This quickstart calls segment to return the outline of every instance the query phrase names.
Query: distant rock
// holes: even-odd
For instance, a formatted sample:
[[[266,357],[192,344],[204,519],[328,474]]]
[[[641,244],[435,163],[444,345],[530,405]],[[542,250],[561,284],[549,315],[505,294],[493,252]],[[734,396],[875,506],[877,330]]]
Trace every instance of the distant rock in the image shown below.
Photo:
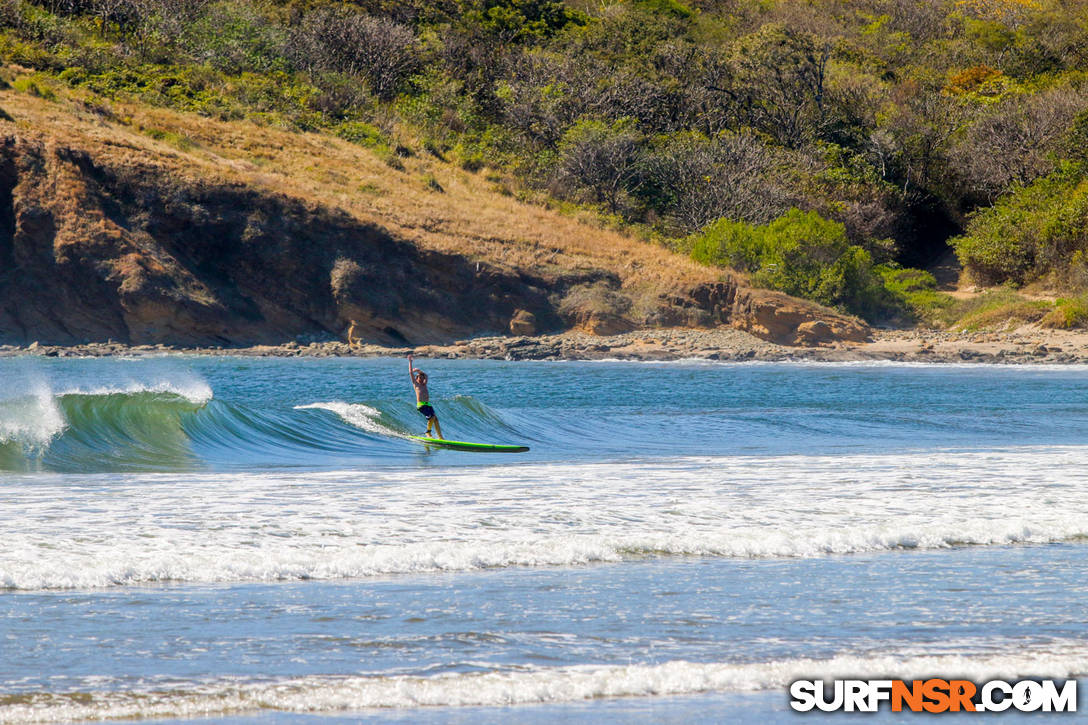
[[[536,316],[532,313],[523,309],[517,309],[509,322],[509,330],[512,335],[533,335],[537,333],[537,325]]]

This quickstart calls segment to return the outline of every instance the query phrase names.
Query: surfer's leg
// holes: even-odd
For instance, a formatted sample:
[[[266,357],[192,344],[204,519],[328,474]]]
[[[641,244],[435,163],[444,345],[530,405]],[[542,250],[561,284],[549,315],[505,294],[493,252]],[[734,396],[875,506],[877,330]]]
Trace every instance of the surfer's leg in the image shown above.
[[[438,421],[437,416],[435,416],[428,421],[429,425],[433,421],[438,440],[444,440],[442,435],[440,426]]]
[[[433,408],[429,404],[421,403],[417,406],[417,411],[427,419],[427,429],[426,434],[429,438],[431,432],[432,426],[436,419]]]

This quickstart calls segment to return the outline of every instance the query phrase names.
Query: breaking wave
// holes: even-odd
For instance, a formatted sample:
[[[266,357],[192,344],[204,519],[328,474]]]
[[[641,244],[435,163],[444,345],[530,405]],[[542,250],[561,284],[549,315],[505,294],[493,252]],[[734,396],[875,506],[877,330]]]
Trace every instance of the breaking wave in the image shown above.
[[[330,401],[285,407],[246,405],[216,398],[205,382],[183,386],[160,383],[127,385],[122,387],[75,389],[53,392],[43,384],[0,400],[0,470],[79,472],[173,471],[249,467],[304,466],[325,467],[361,462],[378,463],[418,453],[418,445],[401,440],[423,429],[423,420],[406,401],[361,403]],[[443,423],[463,435],[487,439],[500,435],[515,436],[514,428],[498,413],[471,398],[459,397],[442,403]]]
[[[430,676],[397,675],[315,676],[269,681],[212,680],[207,682],[179,683],[169,689],[156,689],[0,695],[0,714],[7,723],[67,722],[97,720],[225,716],[268,711],[307,713],[338,713],[389,708],[478,707],[560,703],[633,697],[698,695],[702,693],[783,690],[796,679],[871,678],[918,679],[937,675],[961,677],[975,681],[1037,677],[1063,679],[1088,674],[1088,655],[1079,643],[1062,643],[1040,651],[1022,650],[986,655],[936,655],[930,656],[842,655],[828,659],[788,659],[749,663],[670,661],[662,664],[582,665],[559,667],[524,667]]]

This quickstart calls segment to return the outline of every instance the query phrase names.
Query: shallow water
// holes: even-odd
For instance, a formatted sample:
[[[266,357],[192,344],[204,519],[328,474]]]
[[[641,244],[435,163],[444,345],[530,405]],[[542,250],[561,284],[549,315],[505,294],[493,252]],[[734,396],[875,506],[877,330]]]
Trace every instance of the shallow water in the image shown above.
[[[403,360],[304,360],[171,357],[127,360],[0,359],[0,640],[0,721],[24,722],[116,717],[147,719],[209,716],[247,723],[349,716],[413,722],[598,721],[792,721],[785,686],[802,675],[1072,677],[1088,675],[1086,544],[1088,540],[1088,367],[917,366],[880,364],[551,363],[419,360],[431,375],[432,399],[448,438],[532,446],[516,456],[435,450],[404,437],[422,431]]]

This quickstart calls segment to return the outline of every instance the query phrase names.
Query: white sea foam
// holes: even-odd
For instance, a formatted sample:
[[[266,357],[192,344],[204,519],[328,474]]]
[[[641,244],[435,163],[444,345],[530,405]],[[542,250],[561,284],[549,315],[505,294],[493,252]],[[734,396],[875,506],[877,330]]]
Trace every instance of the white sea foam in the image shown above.
[[[589,665],[546,668],[522,668],[432,676],[384,675],[329,677],[316,676],[265,682],[249,682],[227,679],[196,683],[173,683],[169,689],[80,692],[77,698],[60,692],[0,697],[0,720],[10,723],[67,722],[86,720],[220,716],[265,710],[316,713],[347,712],[386,708],[509,706],[631,697],[696,695],[701,693],[783,690],[795,679],[870,678],[907,679],[956,676],[976,681],[1032,677],[1067,678],[1088,674],[1088,651],[1082,643],[1071,643],[1036,651],[1019,650],[981,656],[940,655],[928,656],[870,656],[844,655],[825,660],[791,659],[754,663],[669,661],[665,663],[618,666]]]
[[[588,360],[559,360],[539,361],[544,364],[565,365],[591,363],[623,364],[635,366],[762,367],[782,367],[828,369],[842,368],[847,369],[922,369],[932,371],[944,371],[953,370],[978,371],[999,368],[1003,370],[1013,370],[1045,374],[1049,371],[1088,371],[1088,363],[1020,362],[967,362],[880,360],[852,360],[842,361],[799,359],[761,360],[718,360],[696,357],[663,360],[618,358],[599,358]]]
[[[26,590],[117,586],[162,581],[213,582],[357,578],[377,575],[522,566],[568,566],[662,555],[733,557],[809,557],[902,549],[1072,541],[1088,538],[1088,448],[1065,447],[885,455],[694,458],[609,464],[564,465],[260,474],[85,476],[79,488],[61,476],[7,477],[0,485],[0,587]],[[101,497],[97,479],[109,485],[111,496]]]
[[[43,382],[36,382],[16,395],[0,400],[0,444],[9,443],[18,443],[30,449],[43,449],[66,428],[66,421],[54,397],[48,387]]]
[[[407,436],[378,422],[382,412],[372,407],[362,404],[332,401],[330,402],[320,402],[304,405],[295,406],[296,410],[318,409],[333,412],[346,422],[363,430],[381,435],[401,437]]]

